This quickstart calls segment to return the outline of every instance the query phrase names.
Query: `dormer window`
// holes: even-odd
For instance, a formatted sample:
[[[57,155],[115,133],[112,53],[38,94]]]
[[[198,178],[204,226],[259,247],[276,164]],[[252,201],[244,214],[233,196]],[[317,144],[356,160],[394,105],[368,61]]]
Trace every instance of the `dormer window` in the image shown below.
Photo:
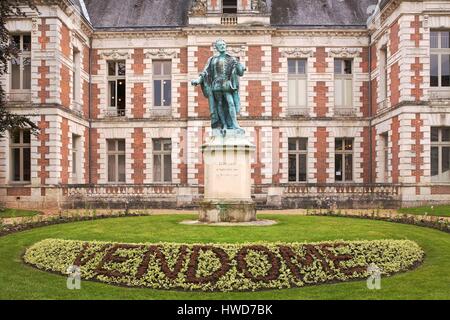
[[[237,0],[223,0],[223,14],[236,14],[237,12]]]

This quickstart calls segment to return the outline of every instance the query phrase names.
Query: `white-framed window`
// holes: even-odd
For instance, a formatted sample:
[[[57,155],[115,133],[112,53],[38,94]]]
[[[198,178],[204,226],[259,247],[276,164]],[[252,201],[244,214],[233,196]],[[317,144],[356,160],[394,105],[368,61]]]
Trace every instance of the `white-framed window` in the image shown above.
[[[153,178],[154,182],[172,182],[172,148],[171,139],[153,139]]]
[[[31,135],[30,130],[22,129],[24,130],[18,129],[10,132],[10,157],[11,173],[10,177],[12,182],[25,183],[31,181],[31,154],[30,143]]]
[[[335,59],[334,62],[335,89],[335,108],[337,113],[342,112],[346,113],[352,111],[353,103],[353,73],[352,69],[353,61],[350,59]]]
[[[74,48],[73,53],[73,75],[72,77],[73,81],[72,98],[74,103],[80,103],[80,97],[81,75],[81,66],[80,51]]]
[[[289,171],[289,182],[307,182],[307,148],[308,138],[288,138],[288,151],[289,161],[288,165]]]
[[[308,103],[307,86],[307,59],[288,59],[288,114],[296,115],[301,114],[307,114]]]
[[[381,133],[380,137],[382,145],[382,152],[383,162],[382,160],[383,168],[383,178],[384,182],[387,182],[389,177],[389,137],[388,132],[386,132],[382,134]]]
[[[450,182],[450,127],[431,127],[431,176],[432,182]]]
[[[222,9],[224,14],[236,14],[238,6],[237,5],[237,0],[223,0],[223,2]]]
[[[122,183],[126,181],[126,170],[125,166],[126,160],[125,139],[107,139],[107,147],[108,169],[108,182],[117,183]]]
[[[349,182],[353,181],[353,138],[336,138],[335,141],[335,181],[340,182]]]
[[[125,116],[126,104],[126,65],[125,61],[108,61],[108,94],[109,108],[117,112],[116,116]]]
[[[72,175],[75,180],[76,180],[79,174],[80,170],[81,160],[80,162],[81,154],[81,148],[80,143],[81,139],[80,135],[72,134]]]
[[[440,31],[435,30],[430,32],[430,44],[431,50],[430,61],[431,65],[430,76],[430,86],[433,87],[447,88],[450,87],[450,30]]]
[[[153,68],[153,106],[156,108],[170,108],[172,101],[172,60],[155,60],[152,62]]]
[[[12,40],[16,46],[20,51],[17,57],[12,58],[11,63],[11,87],[10,85],[12,91],[27,91],[31,89],[31,34],[22,34],[20,35],[13,35]]]

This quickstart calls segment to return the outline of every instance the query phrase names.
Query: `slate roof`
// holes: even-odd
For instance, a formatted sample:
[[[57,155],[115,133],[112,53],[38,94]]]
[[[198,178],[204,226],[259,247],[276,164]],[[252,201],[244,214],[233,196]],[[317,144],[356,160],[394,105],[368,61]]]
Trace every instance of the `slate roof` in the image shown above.
[[[144,28],[170,28],[187,26],[188,16],[191,0],[84,0],[93,27],[97,29],[111,28],[115,29]],[[377,0],[267,0],[268,6],[272,8],[271,13],[271,25],[282,27],[325,27],[329,26],[340,27],[365,26],[369,15],[367,11],[368,7],[377,3]],[[71,0],[79,5],[81,0]]]

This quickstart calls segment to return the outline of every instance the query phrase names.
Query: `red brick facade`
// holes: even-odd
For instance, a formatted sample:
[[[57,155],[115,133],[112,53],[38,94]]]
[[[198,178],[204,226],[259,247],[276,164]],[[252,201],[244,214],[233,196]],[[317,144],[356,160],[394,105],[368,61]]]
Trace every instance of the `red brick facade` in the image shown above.
[[[146,155],[144,152],[146,145],[144,142],[145,136],[142,128],[135,128],[132,137],[132,152],[131,156],[133,161],[132,167],[133,171],[132,178],[133,183],[138,184],[143,184],[146,177],[145,172],[145,161]]]
[[[262,58],[264,55],[264,53],[261,47],[262,46],[249,46],[248,49],[248,71],[251,72],[261,72],[261,71],[263,64]]]
[[[145,92],[144,84],[142,83],[134,83],[134,85],[132,89],[132,113],[134,118],[142,119],[144,116],[144,111],[145,113],[144,107],[146,103],[146,100],[144,96]]]
[[[326,127],[318,127],[315,133],[315,137],[316,141],[314,145],[315,150],[314,157],[316,160],[315,167],[317,171],[314,177],[317,179],[317,183],[327,183],[328,173],[327,175],[328,163],[327,161],[328,157],[328,153],[327,148],[329,147],[329,143],[327,141],[327,137],[330,135],[327,131]]]

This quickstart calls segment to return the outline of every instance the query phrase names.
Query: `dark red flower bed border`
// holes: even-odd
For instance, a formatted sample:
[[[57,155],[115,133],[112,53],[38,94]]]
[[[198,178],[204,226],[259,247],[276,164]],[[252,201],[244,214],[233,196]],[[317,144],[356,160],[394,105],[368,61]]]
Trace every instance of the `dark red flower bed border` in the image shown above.
[[[37,243],[28,249],[24,256],[25,262],[40,269],[65,274],[70,265],[80,267],[82,278],[118,285],[164,289],[218,291],[243,291],[286,288],[334,282],[348,281],[367,278],[369,274],[368,266],[375,263],[385,275],[406,271],[415,267],[423,260],[424,254],[421,248],[414,242],[406,240],[387,240],[347,242],[343,241],[316,243],[290,243],[224,244],[126,244],[48,239]]]

